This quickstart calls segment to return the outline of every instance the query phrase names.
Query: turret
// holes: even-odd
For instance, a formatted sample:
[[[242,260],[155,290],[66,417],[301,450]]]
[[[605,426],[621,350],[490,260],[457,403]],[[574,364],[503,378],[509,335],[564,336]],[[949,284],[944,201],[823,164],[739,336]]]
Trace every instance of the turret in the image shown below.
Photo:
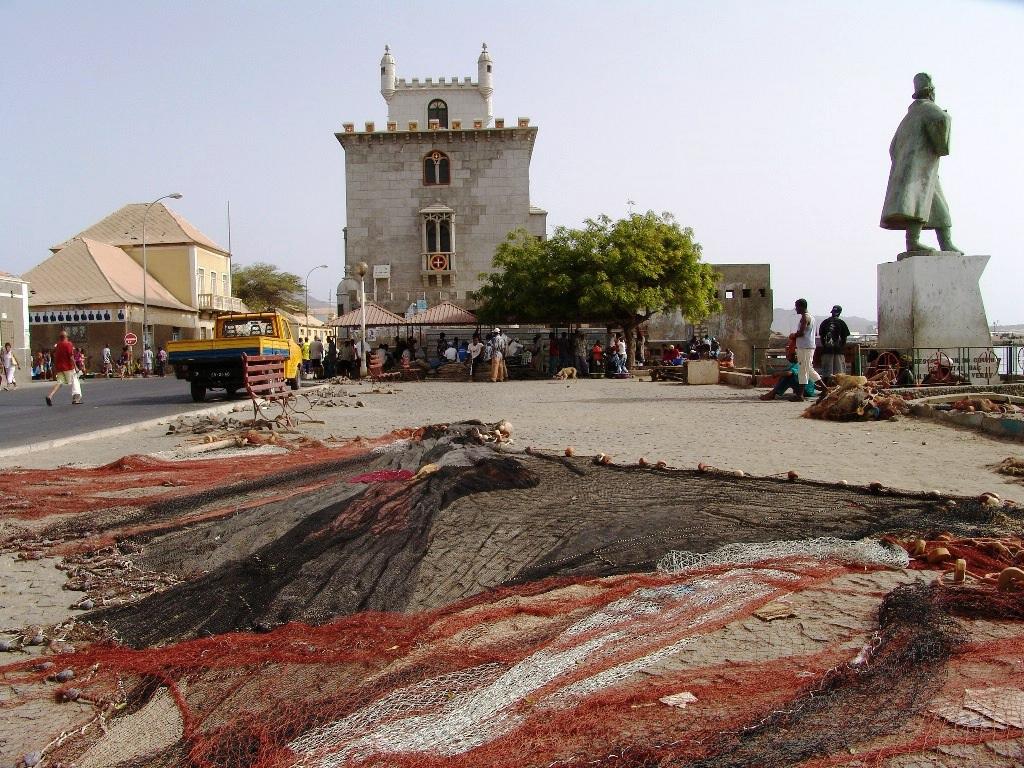
[[[483,43],[481,52],[478,58],[478,86],[481,97],[484,99],[486,106],[486,124],[490,124],[493,114],[492,102],[493,86],[492,61],[491,57],[487,49],[486,43]]]
[[[381,60],[380,64],[381,78],[381,94],[387,103],[390,101],[395,92],[396,74],[396,66],[394,57],[391,55],[389,46],[386,44],[384,55]]]
[[[486,43],[483,43],[481,52],[478,58],[478,76],[479,90],[484,99],[489,99],[493,92],[492,67],[492,59],[488,52]]]

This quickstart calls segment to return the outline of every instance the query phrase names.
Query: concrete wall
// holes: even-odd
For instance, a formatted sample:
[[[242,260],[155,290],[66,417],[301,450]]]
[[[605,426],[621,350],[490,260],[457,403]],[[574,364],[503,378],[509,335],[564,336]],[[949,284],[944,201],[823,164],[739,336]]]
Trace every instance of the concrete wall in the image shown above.
[[[747,367],[751,364],[752,346],[767,347],[773,315],[773,294],[770,281],[770,264],[713,264],[713,268],[720,274],[715,288],[723,311],[695,325],[677,312],[657,315],[648,322],[648,338],[652,340],[687,340],[696,332],[706,332],[718,339],[723,348],[730,348],[734,353],[737,367]]]
[[[769,264],[714,264],[714,268],[720,275],[716,288],[723,312],[708,319],[704,324],[712,335],[718,338],[722,346],[733,350],[736,356],[736,366],[747,367],[751,364],[752,346],[767,347],[774,310]]]
[[[391,264],[391,281],[367,278],[367,293],[371,298],[376,287],[378,302],[399,314],[425,293],[431,305],[445,299],[468,304],[467,293],[479,287],[479,273],[490,271],[496,246],[515,228],[536,228],[539,215],[530,216],[529,168],[537,131],[536,127],[482,130],[354,133],[348,132],[336,135],[346,152],[347,230],[347,263],[367,262],[372,267],[378,264]],[[446,286],[443,276],[423,269],[423,217],[419,211],[437,203],[455,210],[453,271]],[[423,185],[423,158],[434,149],[446,153],[450,159],[451,185]]]

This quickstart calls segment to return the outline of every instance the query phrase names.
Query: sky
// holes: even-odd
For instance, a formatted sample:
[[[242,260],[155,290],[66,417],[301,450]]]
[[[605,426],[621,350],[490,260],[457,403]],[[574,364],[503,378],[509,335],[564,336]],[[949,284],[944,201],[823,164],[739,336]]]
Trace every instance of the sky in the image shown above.
[[[344,153],[334,136],[344,122],[386,121],[378,68],[385,43],[391,45],[400,77],[476,76],[476,57],[485,41],[494,60],[494,114],[509,121],[524,115],[540,128],[531,168],[531,201],[547,210],[549,226],[576,226],[601,212],[617,218],[632,210],[668,211],[692,229],[710,263],[770,263],[776,307],[803,295],[818,313],[839,302],[848,315],[876,316],[876,266],[903,251],[903,234],[877,227],[889,168],[888,145],[911,100],[913,74],[930,72],[940,105],[952,114],[952,151],[939,173],[952,212],[954,241],[968,253],[992,256],[981,283],[990,322],[1024,322],[1021,300],[1024,104],[1018,93],[1024,68],[1024,3],[1003,0],[793,1],[747,0],[476,2],[230,2],[217,0],[53,2],[0,0],[0,232],[0,270],[21,274],[49,256],[48,249],[122,206],[180,191],[171,207],[226,247],[230,200],[232,252],[239,265],[267,260],[301,276],[320,263],[330,265],[310,278],[310,295],[327,301],[343,272],[342,229],[345,225]]]

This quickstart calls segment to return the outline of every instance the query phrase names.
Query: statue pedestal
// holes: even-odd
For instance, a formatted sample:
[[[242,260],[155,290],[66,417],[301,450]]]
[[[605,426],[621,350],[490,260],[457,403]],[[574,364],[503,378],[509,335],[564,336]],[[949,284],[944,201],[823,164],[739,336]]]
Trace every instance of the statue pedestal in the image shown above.
[[[992,349],[991,335],[978,281],[989,260],[989,256],[965,255],[954,252],[916,252],[899,256],[897,261],[878,265],[878,345],[879,349],[921,350],[915,361],[916,375],[926,373],[927,360],[941,353],[947,355],[975,383],[995,383],[999,378],[987,361]],[[974,357],[981,360],[976,366]],[[966,355],[970,361],[960,359]]]

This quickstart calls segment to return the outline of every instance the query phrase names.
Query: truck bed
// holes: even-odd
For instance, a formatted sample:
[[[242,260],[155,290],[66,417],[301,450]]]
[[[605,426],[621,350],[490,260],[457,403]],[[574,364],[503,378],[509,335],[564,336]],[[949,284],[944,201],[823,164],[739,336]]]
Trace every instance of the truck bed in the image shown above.
[[[167,344],[168,363],[202,360],[212,360],[236,357],[240,359],[242,353],[253,355],[281,355],[288,357],[290,352],[287,340],[264,336],[249,336],[245,337],[214,339],[174,341]]]

